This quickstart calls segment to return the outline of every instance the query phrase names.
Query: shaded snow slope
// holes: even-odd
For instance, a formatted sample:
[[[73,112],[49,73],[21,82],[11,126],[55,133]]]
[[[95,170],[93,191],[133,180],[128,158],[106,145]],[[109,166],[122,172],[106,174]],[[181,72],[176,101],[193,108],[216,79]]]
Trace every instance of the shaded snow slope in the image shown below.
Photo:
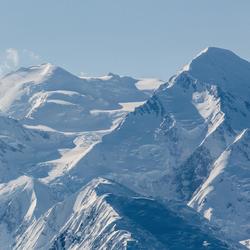
[[[250,211],[250,183],[250,167],[249,163],[250,159],[250,134],[249,129],[245,129],[235,140],[220,156],[215,162],[207,179],[189,203],[189,205],[205,216],[208,220],[221,226],[222,230],[232,238],[240,241],[249,239],[250,223],[249,225]]]
[[[58,148],[60,144],[60,147],[72,146],[71,140],[62,134],[28,129],[23,126],[20,122],[14,119],[7,116],[0,115],[0,181],[2,182],[17,178],[18,176],[26,174],[31,170],[33,166],[39,163],[45,159],[50,159],[59,155]]]
[[[5,246],[4,250],[5,249],[13,249],[13,245],[15,244],[17,238],[24,233],[26,229],[29,225],[34,219],[38,218],[51,207],[55,203],[50,192],[49,188],[38,181],[26,176],[22,176],[14,180],[4,184],[0,184],[0,202],[1,200],[0,209],[0,229],[0,238],[1,246]]]
[[[14,249],[122,249],[206,249],[230,249],[229,245],[215,238],[212,231],[202,231],[197,224],[196,227],[153,199],[142,197],[122,186],[116,183],[100,178],[92,181],[78,192],[61,203],[59,203],[53,207],[38,220],[33,222],[27,230],[24,235],[20,237]]]

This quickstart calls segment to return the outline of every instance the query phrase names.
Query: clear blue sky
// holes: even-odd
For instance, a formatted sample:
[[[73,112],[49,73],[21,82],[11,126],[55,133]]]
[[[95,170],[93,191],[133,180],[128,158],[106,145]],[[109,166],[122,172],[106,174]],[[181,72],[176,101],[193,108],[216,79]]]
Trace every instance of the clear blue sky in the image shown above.
[[[201,50],[208,46],[216,46],[231,49],[246,59],[250,60],[250,0],[57,0],[0,0],[0,66],[4,67],[7,59],[12,61],[7,68],[43,62],[50,62],[63,67],[76,74],[83,72],[89,75],[101,75],[111,71],[119,74],[140,77],[155,77],[163,79],[167,79]],[[18,59],[12,52],[9,48],[15,49],[18,53]]]

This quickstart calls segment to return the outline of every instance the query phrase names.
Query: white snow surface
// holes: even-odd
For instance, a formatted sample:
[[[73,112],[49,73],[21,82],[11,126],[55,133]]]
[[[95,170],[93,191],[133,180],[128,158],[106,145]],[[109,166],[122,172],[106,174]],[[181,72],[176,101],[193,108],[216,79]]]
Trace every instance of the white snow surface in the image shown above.
[[[153,91],[159,88],[164,82],[160,80],[152,78],[147,78],[149,79],[143,79],[139,80],[136,84],[136,87],[141,90],[153,90]]]
[[[0,79],[0,110],[21,121],[27,125],[43,125],[59,131],[68,132],[92,131],[110,128],[114,119],[118,116],[123,117],[124,113],[119,103],[142,102],[148,98],[148,93],[138,90],[135,85],[139,81],[129,77],[122,77],[110,73],[108,78],[80,78],[75,76],[61,68],[50,64],[44,64],[39,66],[27,68],[22,68],[15,72],[13,72]],[[110,113],[102,113],[94,114],[90,111],[97,110],[116,110],[116,112]]]

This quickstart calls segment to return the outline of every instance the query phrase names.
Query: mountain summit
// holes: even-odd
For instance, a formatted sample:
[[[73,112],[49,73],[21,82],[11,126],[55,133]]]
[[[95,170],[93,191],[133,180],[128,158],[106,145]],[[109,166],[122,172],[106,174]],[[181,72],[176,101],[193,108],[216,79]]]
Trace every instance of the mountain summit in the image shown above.
[[[71,131],[91,130],[110,129],[116,116],[124,117],[124,112],[120,103],[137,102],[144,102],[148,97],[148,93],[139,90],[136,86],[138,80],[128,77],[121,77],[117,75],[110,75],[109,77],[93,78],[80,78],[59,67],[49,64],[43,64],[27,68],[22,68],[3,77],[0,81],[0,109],[9,115],[21,121],[25,124],[35,126],[42,125],[55,130],[73,132]],[[113,110],[115,115],[108,112],[98,112],[98,110]]]
[[[241,88],[249,88],[250,68],[249,62],[241,58],[229,50],[218,48],[212,47],[207,48],[196,56],[188,65],[184,67],[183,71],[185,71],[195,78],[207,83],[219,85],[222,88],[228,89],[230,91],[235,91],[239,94],[245,96],[246,93],[243,92]]]

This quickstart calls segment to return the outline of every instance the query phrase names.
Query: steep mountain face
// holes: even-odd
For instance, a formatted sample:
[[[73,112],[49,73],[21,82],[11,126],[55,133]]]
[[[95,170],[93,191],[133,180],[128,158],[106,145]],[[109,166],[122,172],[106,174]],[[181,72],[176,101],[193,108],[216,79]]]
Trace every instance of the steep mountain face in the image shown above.
[[[53,195],[48,187],[37,180],[31,178],[26,176],[21,176],[8,183],[4,183],[0,184],[0,198],[1,202],[0,205],[0,230],[0,238],[1,246],[5,246],[4,249],[13,249],[13,245],[16,243],[16,238],[24,233],[26,229],[35,219],[40,217],[44,213],[54,204],[54,200]]]
[[[50,64],[43,64],[43,65],[27,68],[22,68],[15,72],[9,74],[0,80],[0,109],[15,118],[21,120],[24,124],[35,125],[43,125],[56,130],[76,132],[91,130],[109,129],[112,125],[113,120],[124,115],[124,112],[107,112],[111,110],[115,111],[122,108],[121,104],[129,102],[144,102],[148,97],[148,95],[137,89],[135,85],[138,81],[129,77],[121,77],[117,75],[111,74],[107,76],[98,78],[80,78],[75,76],[61,68]]]
[[[189,203],[189,205],[204,215],[208,220],[221,226],[222,230],[232,238],[245,239],[249,238],[250,227],[249,222],[250,214],[249,210],[250,178],[249,168],[250,152],[250,134],[249,129],[245,129],[234,141],[219,157],[215,162],[207,179],[200,188]]]
[[[5,115],[0,115],[0,178],[1,182],[9,181],[18,177],[31,170],[31,169],[35,164],[40,162],[44,159],[49,159],[58,156],[59,154],[57,150],[58,147],[68,147],[72,145],[70,136],[67,137],[62,134],[36,130],[27,129],[21,123],[16,120]]]
[[[144,185],[148,185],[147,192],[150,187],[153,188],[152,195],[159,190],[159,195],[167,196],[163,191],[158,189],[157,183],[159,179],[171,177],[168,180],[174,180],[174,183],[164,183],[169,186],[162,189],[166,190],[173,190],[172,194],[168,191],[169,198],[175,198],[180,195],[175,186],[176,182],[174,177],[178,177],[183,168],[193,168],[193,176],[186,176],[181,177],[186,184],[191,180],[185,178],[196,178],[198,180],[197,187],[206,178],[211,164],[226,148],[234,139],[237,133],[244,128],[244,121],[249,115],[249,111],[244,110],[244,115],[240,112],[234,112],[238,106],[238,102],[232,102],[226,98],[232,95],[228,90],[221,90],[220,85],[220,75],[212,82],[204,82],[192,75],[192,71],[182,71],[159,89],[146,103],[128,115],[123,123],[110,135],[103,138],[103,142],[97,145],[94,150],[87,155],[79,165],[79,171],[85,171],[85,165],[89,168],[86,163],[92,162],[95,157],[99,156],[102,160],[97,163],[105,171],[120,175],[125,179],[127,174],[129,179],[138,186],[139,191],[145,190]],[[189,68],[200,59],[203,64],[203,71],[206,71],[207,64],[203,63],[205,57],[208,62],[211,55],[214,61],[220,60],[220,49],[210,48],[190,63]],[[192,158],[200,161],[200,170],[195,166],[190,166],[194,161]],[[249,73],[249,63],[243,61],[246,65],[245,74]],[[235,126],[231,119],[243,120]],[[244,88],[248,84],[239,82],[240,88]],[[192,190],[185,196],[189,197],[195,191],[196,187]],[[130,174],[131,170],[135,179],[140,181],[131,180]],[[242,98],[240,100],[243,103],[247,101]],[[223,54],[231,53],[223,50]],[[213,58],[217,55],[216,51],[218,51],[218,58]],[[231,56],[239,60],[237,56]],[[249,92],[248,87],[244,90]],[[204,156],[199,158],[200,154]],[[152,187],[156,185],[155,189]],[[234,99],[238,100],[235,96]]]
[[[240,58],[231,52],[226,50],[214,48],[208,48],[200,54],[188,65],[168,82],[160,87],[158,91],[143,105],[128,115],[122,124],[112,133],[104,137],[101,143],[96,145],[70,172],[70,176],[74,181],[75,189],[97,175],[103,175],[122,183],[142,194],[160,197],[165,200],[176,200],[187,204],[192,199],[191,205],[203,213],[209,208],[219,211],[211,213],[210,221],[224,228],[228,238],[232,238],[237,241],[245,240],[249,234],[245,213],[233,216],[231,211],[234,204],[230,205],[231,208],[219,212],[220,203],[216,204],[225,190],[204,193],[200,188],[207,181],[214,170],[217,160],[250,124],[250,110],[248,106],[250,91],[250,63]],[[248,192],[246,184],[242,185],[241,178],[234,185],[241,183],[232,195],[234,201],[244,199],[240,202],[246,211],[250,210],[248,198],[244,198]],[[202,200],[206,200],[209,193],[211,197],[207,206],[203,205]],[[199,199],[199,205],[194,205],[193,198]],[[235,174],[231,171],[229,179],[234,180]],[[233,234],[231,230],[231,224],[234,224],[234,230],[238,232]],[[243,170],[248,168],[242,165]],[[75,180],[79,181],[77,186]]]
[[[155,200],[140,196],[119,184],[100,178],[92,181],[78,192],[64,201],[54,206],[37,220],[30,225],[27,230],[18,240],[13,249],[153,249],[189,249],[228,249],[230,246],[216,238],[211,230],[203,231],[199,225],[192,225],[190,218],[183,219],[178,215],[159,203]]]

